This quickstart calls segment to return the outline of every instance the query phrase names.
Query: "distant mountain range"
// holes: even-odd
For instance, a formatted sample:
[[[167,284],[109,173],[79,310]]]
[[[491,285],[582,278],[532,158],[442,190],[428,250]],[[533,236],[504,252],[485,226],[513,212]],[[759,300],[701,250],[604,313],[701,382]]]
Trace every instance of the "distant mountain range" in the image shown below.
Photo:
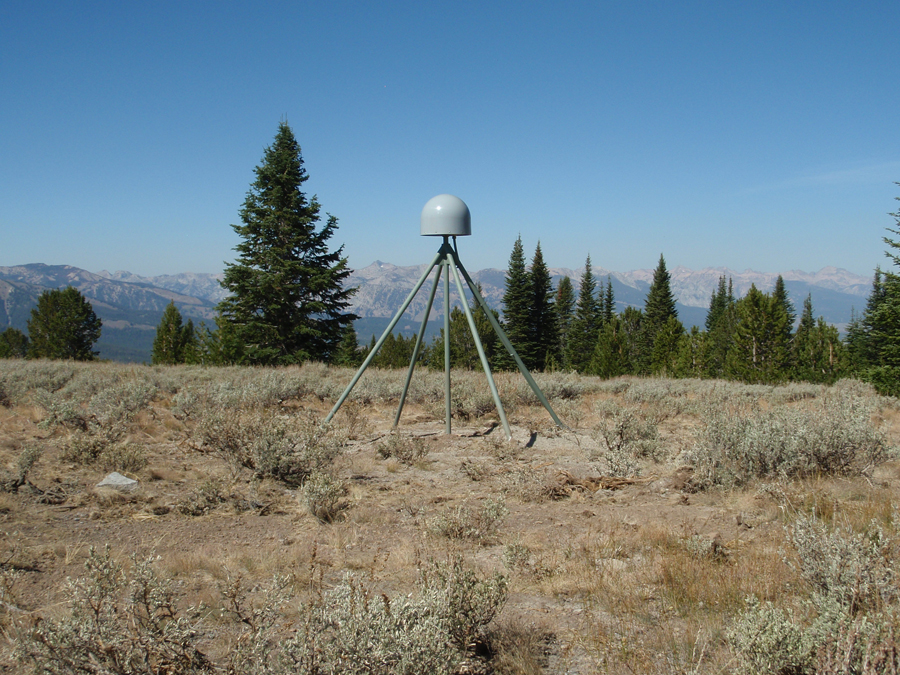
[[[97,345],[101,357],[119,361],[148,362],[156,328],[166,305],[173,300],[186,320],[212,322],[216,304],[227,295],[219,282],[223,275],[196,273],[142,277],[125,271],[92,273],[72,266],[35,264],[0,268],[0,329],[10,325],[25,331],[31,310],[45,289],[75,286],[91,303],[103,322],[102,336]],[[353,272],[349,283],[359,289],[354,299],[353,311],[361,317],[355,325],[361,342],[368,342],[372,335],[380,335],[428,265],[402,267],[377,261]],[[850,320],[853,309],[862,311],[871,288],[871,280],[838,268],[827,267],[815,273],[793,271],[781,273],[798,314],[807,295],[811,294],[815,313],[842,330]],[[678,266],[670,270],[679,317],[686,326],[703,326],[710,298],[721,276],[732,279],[736,296],[743,296],[753,283],[764,292],[773,289],[778,273],[738,272],[725,268],[709,268],[697,271]],[[622,273],[593,268],[598,284],[611,280],[619,312],[626,306],[642,307],[653,276],[652,268]],[[471,273],[491,307],[501,308],[506,272],[497,269],[486,269]],[[407,335],[417,332],[426,306],[429,286],[425,284],[396,329]],[[438,291],[429,321],[428,337],[438,333],[444,309],[443,289]],[[550,272],[556,283],[563,275],[572,278],[576,294],[583,269],[551,268]],[[456,290],[452,288],[451,305],[458,301]]]

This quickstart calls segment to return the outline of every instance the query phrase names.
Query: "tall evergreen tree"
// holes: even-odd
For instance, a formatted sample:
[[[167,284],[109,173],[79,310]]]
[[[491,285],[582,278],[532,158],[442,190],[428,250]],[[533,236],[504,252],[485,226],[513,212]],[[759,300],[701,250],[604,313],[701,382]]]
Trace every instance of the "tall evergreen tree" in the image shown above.
[[[625,338],[623,321],[616,315],[611,320],[604,322],[603,326],[599,329],[597,338],[588,371],[590,374],[605,378],[612,378],[628,372],[628,356]]]
[[[880,332],[876,325],[880,307],[887,297],[883,274],[880,267],[876,267],[871,290],[862,315],[853,317],[848,328],[846,339],[851,365],[857,371],[861,373],[871,367],[877,365],[879,358],[880,346],[872,336],[873,331]]]
[[[671,288],[671,277],[666,267],[664,256],[661,254],[657,267],[654,271],[653,279],[650,286],[643,311],[645,323],[652,327],[657,328],[662,326],[672,317],[677,318],[676,304]]]
[[[152,364],[166,365],[181,364],[187,361],[192,349],[196,349],[196,340],[194,328],[192,322],[187,325],[183,324],[183,319],[173,300],[167,306],[157,327],[151,354],[151,360]]]
[[[611,277],[608,276],[605,291],[605,301],[603,307],[603,312],[602,323],[607,324],[611,322],[616,314],[615,309],[615,301],[614,292],[611,281]]]
[[[519,236],[514,244],[508,263],[503,300],[504,331],[524,363],[529,366],[534,353],[530,330],[531,308],[533,293],[531,286],[531,277],[527,270],[521,236]],[[515,361],[509,354],[503,354],[498,367],[508,370],[516,369]]]
[[[465,312],[459,307],[454,307],[451,313],[449,322],[451,367],[478,371],[482,366]],[[472,295],[469,305],[482,347],[490,368],[495,368],[501,354],[508,356],[484,311],[476,299]],[[428,349],[424,358],[430,367],[439,370],[444,369],[444,331],[442,327],[440,333]],[[500,315],[492,309],[495,319]],[[481,287],[478,283],[477,289],[481,294]]]
[[[677,373],[680,343],[685,333],[684,327],[676,317],[670,316],[667,320],[655,333],[650,360],[651,372],[658,375],[673,376]]]
[[[732,344],[736,321],[735,306],[732,282],[730,278],[726,288],[725,277],[721,276],[716,290],[711,297],[710,306],[706,319],[706,338],[703,344],[704,354],[702,359],[703,365],[703,375],[707,377],[720,378],[725,377],[725,370],[728,352]]]
[[[183,329],[185,337],[184,349],[182,354],[184,363],[194,365],[203,363],[203,356],[200,344],[199,332],[192,319],[189,318]]]
[[[782,276],[778,274],[772,295],[776,307],[780,309],[784,314],[786,319],[782,331],[781,339],[787,347],[787,356],[788,363],[784,366],[789,369],[793,367],[791,362],[795,355],[792,345],[793,338],[794,324],[796,320],[796,313],[795,308],[789,296]]]
[[[560,357],[558,349],[559,335],[556,312],[553,301],[553,292],[551,276],[543,258],[539,241],[532,262],[530,274],[532,296],[529,317],[531,337],[530,342],[532,346],[531,363],[526,362],[530,369],[542,371],[548,368],[548,362],[559,365]]]
[[[597,338],[599,326],[599,307],[596,296],[596,282],[593,275],[590,256],[588,254],[585,265],[585,269],[581,277],[579,295],[575,311],[575,316],[569,329],[568,352],[566,358],[569,366],[580,372],[587,372],[589,368]]]
[[[836,328],[826,323],[821,316],[816,320],[813,316],[811,295],[807,295],[799,323],[792,343],[793,355],[793,378],[811,382],[832,383],[843,374],[845,361],[842,344]]]
[[[378,368],[392,369],[396,369],[408,367],[413,353],[415,342],[415,337],[411,336],[407,338],[402,335],[392,333],[388,334],[381,346],[371,365]]]
[[[647,347],[646,342],[643,338],[644,334],[643,324],[644,320],[644,315],[642,310],[632,306],[627,306],[619,316],[621,328],[619,334],[622,347],[620,351],[621,357],[621,374],[638,374],[642,363],[646,362],[649,357],[644,351]]]
[[[332,363],[337,366],[348,367],[357,367],[362,363],[363,357],[358,342],[358,336],[352,323],[344,326],[342,337],[340,342],[332,358]]]
[[[726,371],[729,376],[750,383],[774,383],[784,380],[788,373],[786,367],[788,346],[784,339],[784,327],[787,322],[787,317],[781,305],[770,295],[760,291],[752,284],[746,296],[737,301],[736,306],[737,321],[733,338],[733,344],[728,353]]]
[[[344,327],[357,317],[346,312],[356,289],[343,287],[350,274],[342,247],[330,252],[327,246],[337,227],[337,219],[330,215],[320,229],[320,205],[315,197],[308,199],[301,189],[308,176],[304,168],[300,147],[287,123],[281,122],[272,146],[266,149],[240,213],[242,224],[231,226],[242,239],[235,249],[239,254],[237,262],[227,264],[222,285],[232,294],[218,305],[220,329],[226,324],[240,351],[235,360],[255,364],[278,364],[297,363],[312,359],[328,360],[336,349],[344,333]]]
[[[702,331],[696,326],[692,326],[690,332],[684,333],[679,340],[673,372],[674,376],[685,378],[699,378],[705,375],[707,368],[706,360],[708,353],[708,343],[709,335],[706,331]]]
[[[98,354],[92,347],[101,335],[102,322],[94,313],[91,303],[75,288],[71,286],[62,289],[45,290],[39,297],[36,308],[32,309],[28,327],[30,342],[28,353],[29,358],[71,359],[78,360],[94,360]]]
[[[865,318],[868,330],[866,337],[869,366],[863,376],[873,383],[880,393],[900,397],[900,276],[899,272],[885,271],[879,292],[879,296]],[[885,254],[896,266],[900,268],[900,241],[884,236],[883,241],[888,247]],[[900,212],[889,214],[896,220],[897,228],[886,228],[891,234],[900,235]]]
[[[597,291],[597,317],[598,329],[602,327],[605,323],[607,314],[606,301],[606,288],[605,284],[601,279]]]
[[[707,332],[711,331],[726,311],[728,303],[728,296],[726,290],[726,282],[724,276],[720,276],[718,282],[717,289],[712,293],[709,307],[705,322],[705,327]]]
[[[678,319],[674,296],[671,290],[671,278],[666,268],[664,257],[661,253],[658,265],[654,272],[653,280],[649,289],[643,312],[642,329],[643,333],[642,338],[643,345],[641,359],[638,363],[639,374],[658,373],[670,369],[677,350],[677,343],[684,330]]]
[[[13,327],[9,327],[0,333],[0,358],[25,358],[27,354],[29,344],[28,337],[21,331]]]
[[[569,368],[567,355],[569,331],[574,318],[575,296],[571,280],[568,276],[564,276],[559,281],[556,292],[555,308],[559,335],[559,353],[562,361],[560,365],[565,369]]]
[[[787,291],[782,275],[778,275],[772,295],[775,301],[783,310],[788,321],[787,325],[788,329],[788,335],[793,330],[793,326],[796,320],[796,311]]]

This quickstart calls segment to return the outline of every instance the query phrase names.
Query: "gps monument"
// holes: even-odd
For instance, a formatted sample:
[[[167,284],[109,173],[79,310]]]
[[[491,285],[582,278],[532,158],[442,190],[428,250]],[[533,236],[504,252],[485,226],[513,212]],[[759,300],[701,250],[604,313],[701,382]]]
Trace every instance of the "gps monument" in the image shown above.
[[[511,432],[471,311],[466,301],[461,275],[502,343],[514,360],[518,368],[537,397],[559,427],[564,427],[517,353],[497,320],[459,259],[456,242],[457,236],[471,236],[471,216],[467,206],[460,198],[447,194],[442,194],[429,199],[421,212],[421,236],[443,236],[443,242],[434,258],[346,388],[324,421],[329,422],[355,386],[434,268],[438,268],[417,337],[394,423],[394,429],[398,425],[423,340],[427,323],[442,273],[444,277],[445,310],[444,315],[444,356],[446,433],[451,434],[451,382],[449,329],[450,277],[454,279],[461,303],[507,439],[511,439]]]

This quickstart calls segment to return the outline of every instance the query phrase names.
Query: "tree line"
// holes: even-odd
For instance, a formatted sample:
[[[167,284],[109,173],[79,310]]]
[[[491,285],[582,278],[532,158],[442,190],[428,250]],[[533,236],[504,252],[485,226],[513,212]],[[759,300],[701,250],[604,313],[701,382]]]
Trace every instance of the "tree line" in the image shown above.
[[[811,294],[806,297],[798,315],[780,275],[769,292],[752,286],[742,298],[735,297],[732,280],[720,276],[716,290],[712,293],[704,326],[686,330],[679,319],[664,256],[660,256],[643,308],[629,306],[617,312],[611,279],[597,283],[588,255],[577,293],[569,277],[563,277],[554,288],[539,242],[528,266],[520,236],[510,254],[504,294],[502,326],[525,364],[531,370],[563,370],[608,378],[623,375],[714,378],[764,384],[800,381],[829,384],[843,377],[856,377],[871,382],[883,394],[900,396],[900,275],[877,268],[865,311],[852,319],[844,340],[834,326],[815,314]],[[478,356],[463,311],[455,306],[451,312],[449,335],[452,367],[479,368]],[[512,371],[515,363],[496,337],[480,306],[471,298],[470,305],[491,368]],[[417,338],[389,335],[372,365],[383,367],[407,367]],[[374,335],[368,347],[357,349],[355,335],[349,330],[338,363],[357,366],[375,343]],[[419,361],[435,368],[443,368],[444,330],[422,351]],[[900,268],[900,241],[884,236],[888,258]],[[899,228],[886,230],[900,236],[900,212],[891,214]]]
[[[529,370],[563,370],[609,378],[621,375],[720,378],[756,383],[774,383],[794,379],[829,383],[850,373],[848,352],[835,327],[814,316],[811,298],[806,298],[800,319],[794,329],[796,314],[780,276],[770,294],[753,287],[742,299],[735,298],[731,281],[721,277],[716,291],[712,294],[705,327],[686,330],[679,320],[664,257],[660,257],[643,309],[629,306],[617,313],[611,279],[596,283],[589,256],[576,294],[571,280],[564,276],[554,288],[538,244],[531,266],[526,268],[520,238],[514,245],[505,287],[502,326]],[[477,354],[463,311],[455,306],[450,319],[451,366],[463,368],[479,367]],[[513,371],[515,363],[498,341],[480,307],[472,299],[471,307],[491,368]],[[372,364],[383,367],[406,367],[412,355],[415,337],[389,335]],[[443,332],[422,352],[421,362],[437,368],[443,368]],[[357,350],[356,363],[366,354]]]
[[[721,277],[711,297],[704,327],[686,330],[679,319],[664,256],[660,256],[643,308],[628,306],[617,312],[611,279],[596,281],[589,255],[577,291],[567,276],[554,287],[539,241],[529,265],[519,236],[509,256],[501,325],[529,370],[563,370],[604,377],[628,375],[735,379],[751,383],[776,383],[791,380],[830,383],[841,377],[856,376],[873,383],[882,393],[900,395],[900,274],[876,268],[872,291],[862,314],[854,316],[843,341],[836,328],[815,315],[810,295],[804,300],[799,319],[780,275],[769,293],[754,286],[741,298],[735,298],[731,280]],[[351,271],[341,248],[329,250],[329,241],[337,229],[337,218],[327,213],[323,224],[317,197],[308,198],[301,189],[308,178],[299,146],[288,123],[281,122],[272,145],[267,147],[239,214],[237,260],[226,265],[222,286],[231,294],[219,304],[213,326],[184,322],[174,302],[168,305],[157,328],[152,351],[152,363],[282,365],[314,360],[356,367],[375,345],[359,346],[349,309],[355,289],[345,285]],[[89,360],[97,357],[92,345],[100,336],[101,324],[87,300],[74,287],[43,292],[28,324],[28,335],[11,327],[0,334],[0,356]],[[443,369],[445,339],[449,342],[452,367],[479,368],[478,354],[463,311],[457,306],[451,310],[448,335],[441,333],[420,352],[421,363]],[[471,299],[471,310],[491,369],[515,370],[514,360],[501,345],[481,307]],[[406,367],[411,358],[416,338],[389,335],[372,364],[381,367]],[[891,262],[900,268],[900,241],[884,236]],[[885,228],[900,236],[900,212],[891,214],[898,229]]]

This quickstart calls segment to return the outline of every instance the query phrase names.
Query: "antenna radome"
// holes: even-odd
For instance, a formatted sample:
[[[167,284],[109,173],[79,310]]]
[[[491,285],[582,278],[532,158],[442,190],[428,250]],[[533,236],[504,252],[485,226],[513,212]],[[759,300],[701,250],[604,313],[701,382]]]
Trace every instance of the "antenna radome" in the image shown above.
[[[441,194],[430,199],[425,205],[421,214],[421,236],[471,236],[471,218],[469,210],[465,202],[453,195],[447,194]]]

